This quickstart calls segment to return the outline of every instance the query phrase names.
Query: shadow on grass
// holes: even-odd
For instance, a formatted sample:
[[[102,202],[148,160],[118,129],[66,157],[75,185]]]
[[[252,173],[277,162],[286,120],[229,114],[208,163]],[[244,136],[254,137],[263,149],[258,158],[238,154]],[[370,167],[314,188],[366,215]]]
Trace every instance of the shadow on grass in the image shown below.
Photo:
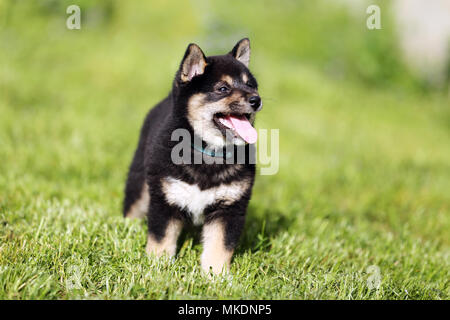
[[[295,221],[295,216],[287,216],[280,211],[275,209],[264,209],[261,213],[260,209],[253,206],[250,206],[247,211],[247,215],[245,227],[239,244],[236,253],[241,254],[248,251],[252,253],[259,251],[263,251],[266,252],[270,250],[271,246],[270,239],[287,230]]]
[[[250,206],[247,211],[245,227],[235,252],[237,254],[242,254],[246,252],[254,253],[260,251],[268,252],[271,246],[270,242],[270,238],[276,237],[280,233],[288,229],[295,220],[295,216],[288,217],[278,210],[266,209],[262,212],[258,209],[252,206]],[[192,239],[194,247],[201,242],[201,237],[202,227],[195,226],[187,224],[184,228],[178,240],[178,248],[187,241]]]

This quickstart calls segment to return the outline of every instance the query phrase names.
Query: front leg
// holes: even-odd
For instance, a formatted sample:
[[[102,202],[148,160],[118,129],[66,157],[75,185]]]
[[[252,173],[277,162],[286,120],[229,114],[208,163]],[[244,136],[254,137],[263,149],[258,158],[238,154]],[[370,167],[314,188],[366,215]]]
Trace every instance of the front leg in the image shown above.
[[[182,229],[183,223],[176,214],[176,209],[167,204],[162,198],[156,195],[151,199],[150,208],[148,214],[148,235],[146,249],[147,254],[159,257],[165,254],[171,257],[175,256],[176,251],[177,241]]]
[[[182,229],[182,221],[177,219],[173,219],[168,222],[164,234],[161,238],[157,237],[155,232],[149,230],[148,235],[146,249],[147,254],[152,255],[159,257],[165,254],[171,257],[175,256],[176,252],[177,240]]]
[[[207,221],[203,228],[202,238],[203,246],[203,251],[201,257],[201,265],[203,270],[208,273],[211,271],[215,274],[218,274],[229,271],[230,264],[232,255],[240,237],[245,221],[245,215],[228,215],[225,213],[209,221]]]

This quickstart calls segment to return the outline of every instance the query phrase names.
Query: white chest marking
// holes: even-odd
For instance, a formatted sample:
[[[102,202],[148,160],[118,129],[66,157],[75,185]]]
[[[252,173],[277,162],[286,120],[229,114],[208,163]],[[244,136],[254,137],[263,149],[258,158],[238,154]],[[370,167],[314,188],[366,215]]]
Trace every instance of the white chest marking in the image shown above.
[[[162,178],[162,188],[168,203],[179,207],[188,211],[191,215],[192,220],[195,225],[199,225],[203,223],[204,219],[203,210],[218,201],[222,201],[226,204],[231,204],[240,199],[242,195],[246,192],[250,185],[248,180],[237,181],[229,184],[224,184],[208,189],[202,190],[196,185],[192,185],[180,180],[170,177]]]

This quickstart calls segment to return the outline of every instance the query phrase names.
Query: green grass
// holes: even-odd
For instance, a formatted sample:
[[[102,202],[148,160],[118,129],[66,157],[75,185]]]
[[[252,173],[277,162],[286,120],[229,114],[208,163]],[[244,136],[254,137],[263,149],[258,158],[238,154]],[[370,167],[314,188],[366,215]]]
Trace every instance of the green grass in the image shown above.
[[[449,299],[450,191],[450,106],[446,93],[423,90],[418,81],[409,77],[394,51],[385,52],[395,42],[388,24],[376,36],[363,29],[339,8],[321,5],[269,2],[262,6],[217,4],[206,9],[199,0],[175,9],[157,1],[138,10],[129,3],[80,1],[92,15],[85,18],[81,31],[65,30],[65,1],[22,2],[2,1],[0,9],[0,299],[71,299],[75,298],[174,299],[190,298],[309,299]],[[195,40],[210,54],[222,53],[244,35],[250,35],[253,49],[251,67],[259,81],[264,104],[256,127],[280,129],[280,170],[275,176],[257,176],[245,230],[228,276],[210,280],[201,274],[199,264],[201,246],[193,232],[182,235],[176,260],[150,260],[145,254],[146,222],[124,220],[120,212],[124,182],[143,118],[148,109],[165,95],[187,44]],[[381,282],[378,290],[368,287],[373,264],[380,268]],[[333,41],[340,31],[343,44]],[[333,68],[324,67],[331,60]]]

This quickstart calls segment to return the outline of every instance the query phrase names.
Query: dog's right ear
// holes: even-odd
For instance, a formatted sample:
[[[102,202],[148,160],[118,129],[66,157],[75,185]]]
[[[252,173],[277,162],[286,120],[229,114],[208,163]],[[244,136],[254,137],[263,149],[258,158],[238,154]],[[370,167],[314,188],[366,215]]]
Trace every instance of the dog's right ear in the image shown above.
[[[188,82],[192,80],[196,76],[203,74],[206,66],[206,58],[204,54],[198,45],[191,43],[188,47],[186,51],[182,61],[180,67],[179,75],[181,82]]]

